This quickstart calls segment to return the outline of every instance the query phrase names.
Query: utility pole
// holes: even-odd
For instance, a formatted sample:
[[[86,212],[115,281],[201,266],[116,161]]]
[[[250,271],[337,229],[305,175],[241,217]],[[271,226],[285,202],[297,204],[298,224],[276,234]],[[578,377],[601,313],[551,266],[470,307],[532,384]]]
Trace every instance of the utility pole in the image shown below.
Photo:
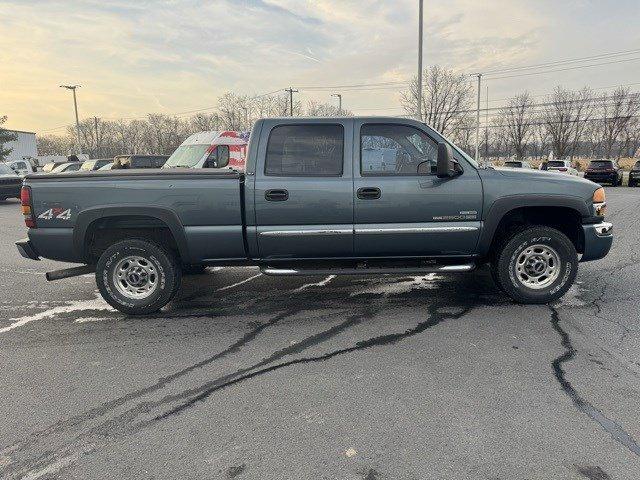
[[[340,116],[342,113],[342,94],[332,94],[331,96],[339,99],[339,108],[338,112]]]
[[[481,84],[482,72],[477,74],[478,82],[477,108],[476,139],[475,154],[475,159],[479,164],[479,154],[480,132],[480,113],[481,91]]]
[[[485,162],[488,161],[489,155],[489,134],[488,129],[489,125],[488,120],[489,122],[489,87],[487,84],[486,89],[486,101],[485,124]]]
[[[293,117],[293,94],[299,92],[299,90],[289,87],[289,89],[285,89],[286,92],[289,92],[290,98],[290,116]]]
[[[78,112],[76,90],[81,85],[60,85],[60,87],[65,89],[72,90],[73,94],[74,106],[75,112],[76,130],[79,154],[82,154],[82,149],[80,137],[80,130]]]
[[[94,118],[95,135],[96,141],[96,153],[95,151],[96,158],[100,158],[100,152],[99,147],[100,149],[99,140],[98,119],[95,115]]]
[[[423,85],[423,16],[424,0],[419,0],[419,25],[418,58],[418,86],[417,111],[418,121],[422,122],[422,107]]]

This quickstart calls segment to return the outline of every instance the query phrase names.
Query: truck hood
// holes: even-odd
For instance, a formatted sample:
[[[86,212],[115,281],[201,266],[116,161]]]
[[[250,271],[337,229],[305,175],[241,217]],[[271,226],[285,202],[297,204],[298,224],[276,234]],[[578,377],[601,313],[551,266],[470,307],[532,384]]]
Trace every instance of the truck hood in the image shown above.
[[[495,168],[496,172],[505,177],[523,180],[538,181],[548,183],[573,185],[580,184],[581,186],[592,185],[597,188],[598,185],[590,181],[578,176],[567,175],[559,172],[555,172],[527,169],[503,168]]]

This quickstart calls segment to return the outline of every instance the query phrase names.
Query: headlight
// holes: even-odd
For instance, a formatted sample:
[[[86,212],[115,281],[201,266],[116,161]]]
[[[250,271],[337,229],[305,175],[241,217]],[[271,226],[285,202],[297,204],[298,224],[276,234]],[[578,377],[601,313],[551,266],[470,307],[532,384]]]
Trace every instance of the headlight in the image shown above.
[[[593,202],[595,215],[600,216],[604,216],[606,212],[606,197],[604,188],[599,188],[594,192],[593,197]]]

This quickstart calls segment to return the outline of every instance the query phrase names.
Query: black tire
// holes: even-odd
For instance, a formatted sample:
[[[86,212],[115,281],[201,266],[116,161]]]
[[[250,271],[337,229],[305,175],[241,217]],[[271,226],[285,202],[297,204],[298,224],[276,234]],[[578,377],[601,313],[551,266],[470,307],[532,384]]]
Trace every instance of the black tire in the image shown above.
[[[506,294],[505,290],[500,281],[496,262],[492,262],[489,267],[490,273],[493,281],[495,285],[498,290]]]
[[[636,183],[634,181],[630,180],[629,181],[628,186],[631,187],[635,187],[636,185]]]
[[[127,239],[116,243],[106,249],[99,259],[96,266],[96,282],[101,295],[109,305],[128,315],[143,315],[157,312],[168,303],[176,295],[181,283],[181,268],[174,255],[159,245],[146,239]],[[151,272],[145,272],[135,278],[139,279],[143,275],[148,279],[147,284],[152,285],[150,293],[145,298],[135,298],[125,295],[122,290],[137,288],[127,283],[128,276],[116,286],[117,274],[113,274],[117,267],[119,270],[127,268],[127,259],[135,257],[139,258],[142,263],[146,262]],[[129,269],[133,269],[136,265],[130,264]]]
[[[558,230],[544,226],[535,226],[524,229],[510,237],[497,252],[494,268],[498,279],[498,283],[510,297],[518,303],[529,304],[544,304],[552,302],[562,297],[575,281],[578,264],[578,257],[575,247],[568,237]],[[552,268],[554,273],[540,275],[535,270],[539,267],[543,269]],[[533,275],[529,276],[527,272],[529,267],[533,270]],[[537,286],[530,286],[538,280]],[[519,263],[526,258],[527,262]]]

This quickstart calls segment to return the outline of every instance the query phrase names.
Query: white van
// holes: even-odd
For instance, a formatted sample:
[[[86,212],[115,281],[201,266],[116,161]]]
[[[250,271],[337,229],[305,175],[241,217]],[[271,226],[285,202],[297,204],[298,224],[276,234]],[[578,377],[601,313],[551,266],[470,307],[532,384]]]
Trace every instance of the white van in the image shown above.
[[[245,166],[249,132],[225,131],[210,131],[197,133],[187,138],[168,159],[162,168],[226,168],[244,171]]]

